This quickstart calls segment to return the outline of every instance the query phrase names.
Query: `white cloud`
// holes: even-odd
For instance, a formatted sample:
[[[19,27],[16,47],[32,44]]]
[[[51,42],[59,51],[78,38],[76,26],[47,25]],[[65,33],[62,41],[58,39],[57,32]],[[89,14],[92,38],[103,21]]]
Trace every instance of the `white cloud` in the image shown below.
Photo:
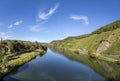
[[[16,22],[13,24],[17,26],[23,23],[23,21],[21,20]]]
[[[1,35],[3,39],[9,39],[13,37],[12,30],[12,28],[18,26],[22,24],[23,22],[21,19],[20,21],[16,21],[15,23],[9,25],[8,27],[8,31],[4,32],[2,31],[0,34]],[[1,23],[0,25],[1,27]]]
[[[34,25],[30,27],[30,31],[39,32],[43,30],[45,30],[39,26],[41,25],[39,24],[35,25]]]
[[[59,4],[54,4],[56,5],[47,12],[49,13],[44,12],[40,12],[38,15],[39,19],[44,20],[48,19],[51,15],[55,13],[56,10],[59,6]]]
[[[29,27],[30,31],[38,32],[42,31],[46,30],[40,26],[44,25],[43,24],[47,22],[48,21],[42,21],[42,22]]]
[[[23,22],[21,19],[20,21],[16,21],[15,23],[8,26],[9,29],[14,27],[17,26],[21,25]]]
[[[77,20],[83,20],[85,24],[86,25],[90,24],[89,23],[88,17],[86,16],[74,15],[70,15],[70,19]]]
[[[8,28],[13,28],[13,25],[9,25]]]
[[[9,32],[2,32],[1,35],[3,39],[8,39],[13,37],[11,34],[12,31],[7,31]]]
[[[38,23],[34,25],[29,27],[30,31],[38,32],[42,31],[44,33],[48,33],[49,31],[42,27],[41,26],[45,23],[46,23],[48,18],[55,13],[56,10],[59,6],[58,2],[57,5],[56,3],[54,7],[49,9],[48,13],[44,12],[40,12],[38,15],[38,17],[41,21]]]

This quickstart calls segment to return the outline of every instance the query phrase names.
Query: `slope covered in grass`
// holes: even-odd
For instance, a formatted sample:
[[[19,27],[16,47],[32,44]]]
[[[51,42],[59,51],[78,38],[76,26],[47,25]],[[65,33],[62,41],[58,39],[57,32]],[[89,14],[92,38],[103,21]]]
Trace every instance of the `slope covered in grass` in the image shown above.
[[[80,36],[73,37],[69,37],[63,40],[55,41],[53,41],[49,44],[52,46],[58,47],[58,48],[73,49],[78,49],[83,48],[89,51],[89,53],[96,53],[97,50],[100,45],[103,41],[107,41],[110,45],[108,49],[102,52],[101,54],[115,54],[119,52],[120,55],[120,21],[115,21],[117,22],[114,22],[105,26],[100,28],[101,29],[96,30],[93,32],[92,33]]]

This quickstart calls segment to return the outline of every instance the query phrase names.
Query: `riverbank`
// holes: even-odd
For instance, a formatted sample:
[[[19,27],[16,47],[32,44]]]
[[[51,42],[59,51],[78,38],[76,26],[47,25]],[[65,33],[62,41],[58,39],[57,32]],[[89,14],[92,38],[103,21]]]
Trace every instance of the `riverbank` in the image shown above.
[[[81,54],[82,53],[86,55],[86,54],[90,55],[90,57],[96,58],[102,60],[113,62],[119,63],[120,61],[120,22],[119,20],[114,22],[113,22],[102,27],[101,27],[98,29],[88,34],[81,35],[77,36],[70,36],[62,40],[54,40],[48,44],[50,45],[54,47],[54,46],[58,48],[62,48],[74,51]]]
[[[70,48],[69,50],[79,54],[86,55],[87,55],[91,58],[93,58],[105,61],[111,62],[115,63],[120,64],[120,60],[108,57],[107,57],[103,55],[99,55],[91,53],[86,54],[84,53],[78,52],[80,51],[76,49],[72,50],[74,49],[71,50]]]
[[[115,63],[120,64],[120,60],[115,59],[103,56],[104,55],[98,55],[98,56],[95,54],[90,54],[89,56],[93,58],[94,58],[105,61],[111,62]]]
[[[105,81],[120,81],[119,75],[120,73],[120,67],[119,69],[120,65],[117,64],[112,62],[104,61],[103,60],[92,57],[91,57],[88,55],[75,53],[75,52],[68,51],[66,48],[66,50],[64,49],[59,49],[49,48],[56,53],[59,53],[66,57],[70,59],[70,60],[75,62],[76,61],[86,65],[93,69],[93,70],[107,79],[109,79]]]
[[[75,53],[81,55],[85,55],[91,58],[97,59],[110,62],[120,64],[120,60],[112,58],[106,57],[102,55],[97,55],[92,53],[91,55],[91,53],[85,54],[86,53],[81,53],[78,49],[74,49],[62,48],[54,48],[55,49],[59,49],[65,51],[63,50],[67,50]],[[52,45],[51,48],[53,48],[53,47]]]
[[[2,69],[0,73],[0,79],[5,75],[11,71],[15,69],[14,68],[18,67],[28,62],[34,58],[38,55],[42,55],[45,54],[46,51],[39,49],[36,50],[31,52],[21,54],[14,56],[16,59],[8,61],[4,66],[4,67],[0,69]]]

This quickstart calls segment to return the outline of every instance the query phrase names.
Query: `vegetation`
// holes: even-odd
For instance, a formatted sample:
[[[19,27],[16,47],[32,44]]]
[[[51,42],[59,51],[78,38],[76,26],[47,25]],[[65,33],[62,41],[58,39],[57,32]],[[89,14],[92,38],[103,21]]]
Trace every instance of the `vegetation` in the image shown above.
[[[4,75],[9,72],[14,68],[19,66],[29,61],[34,58],[38,55],[40,54],[44,54],[47,49],[48,48],[42,45],[37,42],[22,41],[20,40],[1,40],[0,43],[0,78]]]
[[[36,41],[36,42],[23,41],[19,40],[7,40],[9,41],[5,41],[5,44],[7,48],[6,49],[6,50],[8,53],[9,54],[17,52],[26,51],[32,51],[36,49],[40,49],[38,48],[42,49],[45,48]]]
[[[69,37],[63,40],[52,41],[49,45],[50,46],[54,46],[60,48],[75,50],[79,51],[79,49],[82,49],[80,48],[88,50],[88,52],[90,55],[93,54],[97,54],[97,50],[104,41],[106,41],[110,44],[109,48],[108,48],[104,51],[99,54],[102,55],[113,55],[112,57],[109,58],[113,58],[114,55],[114,60],[115,58],[116,60],[116,54],[119,54],[120,54],[120,41],[119,43],[120,39],[120,21],[115,21],[117,22],[114,22],[103,27],[102,27],[99,29],[89,34],[84,35],[80,36],[73,37]],[[118,55],[117,60],[120,60],[118,59],[119,57],[119,55]],[[104,49],[103,47],[102,49]]]
[[[34,51],[29,53],[24,53],[16,56],[17,59],[11,60],[8,62],[8,66],[11,67],[16,67],[21,65],[27,62],[36,57],[36,55],[42,54],[45,53],[44,51],[39,49],[39,50]]]
[[[120,20],[119,20],[117,21],[116,21],[105,26],[100,28],[101,29],[99,29],[95,31],[91,33],[93,34],[99,34],[103,32],[112,31],[117,29],[120,28]]]
[[[76,61],[84,64],[89,66],[90,67],[95,71],[106,78],[107,80],[108,81],[120,81],[119,74],[120,76],[120,67],[119,69],[120,66],[117,64],[109,62],[102,61],[95,58],[89,58],[89,56],[85,55],[77,54],[73,52],[72,52],[69,50],[65,49],[61,49],[53,47],[50,48],[50,49],[55,52],[62,54],[66,57],[72,61]],[[99,58],[104,58],[106,61],[106,58],[105,57],[101,57]]]

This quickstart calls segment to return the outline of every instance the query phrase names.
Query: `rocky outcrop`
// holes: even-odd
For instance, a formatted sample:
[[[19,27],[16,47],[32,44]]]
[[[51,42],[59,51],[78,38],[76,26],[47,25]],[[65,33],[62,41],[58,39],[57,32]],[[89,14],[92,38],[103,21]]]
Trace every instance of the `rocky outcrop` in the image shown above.
[[[79,53],[86,54],[88,54],[88,50],[84,49],[85,48],[80,48],[79,51]]]
[[[96,54],[98,55],[109,48],[110,47],[110,43],[106,40],[103,40],[97,49]]]
[[[118,36],[119,41],[120,40],[120,36]]]

